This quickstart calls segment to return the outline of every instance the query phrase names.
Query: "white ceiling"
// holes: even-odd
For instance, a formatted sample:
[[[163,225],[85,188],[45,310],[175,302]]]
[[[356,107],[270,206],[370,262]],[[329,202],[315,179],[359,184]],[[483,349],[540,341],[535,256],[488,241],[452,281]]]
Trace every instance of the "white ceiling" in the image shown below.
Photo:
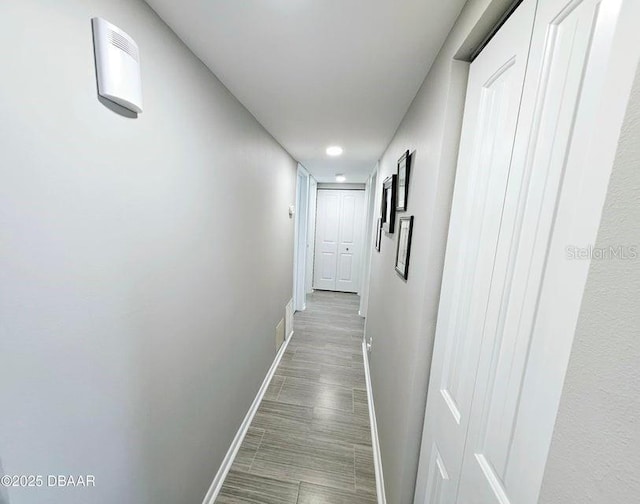
[[[463,5],[465,0],[148,0],[146,1],[276,139],[320,181],[333,181],[335,173],[345,173],[348,182],[361,182],[365,180],[391,139]],[[326,147],[335,144],[342,145],[345,154],[338,158],[329,158],[325,152]]]

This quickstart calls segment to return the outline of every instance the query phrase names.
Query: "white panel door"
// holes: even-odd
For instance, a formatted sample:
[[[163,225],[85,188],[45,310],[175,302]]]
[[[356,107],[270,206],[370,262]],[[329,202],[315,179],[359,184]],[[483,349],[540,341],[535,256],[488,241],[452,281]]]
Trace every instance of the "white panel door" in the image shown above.
[[[338,251],[340,228],[340,210],[341,196],[339,191],[318,190],[317,198],[316,242],[314,264],[314,288],[324,290],[335,290],[338,259]]]
[[[589,159],[584,157],[588,142],[575,133],[589,131],[592,139],[598,138],[598,129],[607,125],[590,117],[602,96],[603,75],[620,6],[619,0],[539,0],[510,175],[485,318],[458,500],[466,504],[535,504],[538,499],[574,328],[555,323],[571,311],[576,318],[583,284],[576,283],[572,294],[557,295],[568,283],[548,271],[550,264],[560,264],[563,276],[573,269],[566,261],[563,248],[552,255],[549,251],[560,201],[573,158],[573,169],[587,177],[566,189],[574,192],[583,184],[589,185],[587,170]],[[561,232],[559,239],[567,246],[570,233]],[[546,314],[538,313],[544,305],[549,309]]]
[[[455,502],[462,464],[483,327],[507,184],[536,5],[535,0],[524,0],[470,67],[464,118],[438,319],[415,502],[419,504],[451,504]]]
[[[497,158],[473,172],[479,149],[489,149],[482,137],[487,115],[476,99],[479,71],[497,51],[496,44],[502,40],[502,50],[513,50],[513,39],[504,39],[511,22],[535,2],[524,2],[472,66],[443,282],[415,503],[506,504],[533,504],[537,503],[588,269],[588,261],[570,261],[566,247],[591,245],[595,239],[629,89],[640,54],[640,35],[636,26],[640,15],[639,0],[538,0],[515,136],[508,137],[513,146],[501,197],[491,190]],[[497,59],[488,70],[500,63]]]
[[[345,292],[358,292],[361,266],[361,246],[363,231],[364,191],[352,191],[341,191],[341,205],[340,234],[338,251],[339,255],[338,260],[335,290]]]
[[[363,225],[364,195],[363,191],[349,190],[318,190],[317,197],[316,247],[314,266],[314,288],[318,289],[348,292],[357,292],[359,287],[361,248]]]

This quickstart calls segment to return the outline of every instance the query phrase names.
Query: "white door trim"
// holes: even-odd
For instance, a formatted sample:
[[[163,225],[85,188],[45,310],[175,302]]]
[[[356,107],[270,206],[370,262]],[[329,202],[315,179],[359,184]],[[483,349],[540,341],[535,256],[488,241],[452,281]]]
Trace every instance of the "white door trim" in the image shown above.
[[[313,274],[314,266],[315,244],[316,214],[318,182],[310,175],[309,186],[308,221],[307,228],[307,237],[306,268],[305,289],[308,294],[313,293]]]
[[[302,311],[306,309],[306,298],[307,250],[309,215],[308,217],[309,205],[310,175],[306,169],[300,164],[298,164],[297,173],[296,196],[296,204],[294,218],[294,264],[293,289],[294,311]]]
[[[377,163],[376,166],[369,177],[366,184],[365,193],[366,215],[364,227],[365,233],[365,238],[363,242],[362,259],[363,264],[361,277],[360,298],[360,305],[359,312],[360,316],[366,318],[367,314],[368,300],[371,270],[371,263],[375,239],[374,222],[377,223],[376,200],[376,185],[378,169]]]

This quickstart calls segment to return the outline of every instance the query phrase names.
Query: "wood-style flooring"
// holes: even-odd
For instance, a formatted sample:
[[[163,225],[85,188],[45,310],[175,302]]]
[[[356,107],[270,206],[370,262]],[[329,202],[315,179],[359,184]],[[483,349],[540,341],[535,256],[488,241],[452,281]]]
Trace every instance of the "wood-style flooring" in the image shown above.
[[[295,314],[293,336],[271,382],[216,501],[217,504],[376,504],[376,492],[367,399],[361,343],[365,321],[358,315],[359,297],[352,294],[317,291],[307,297],[307,310]]]

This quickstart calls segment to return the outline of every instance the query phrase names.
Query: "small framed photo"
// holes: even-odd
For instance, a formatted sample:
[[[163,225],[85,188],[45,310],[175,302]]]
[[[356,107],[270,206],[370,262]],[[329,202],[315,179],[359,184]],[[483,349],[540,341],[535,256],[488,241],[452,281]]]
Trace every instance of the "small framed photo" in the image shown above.
[[[385,189],[384,185],[384,181],[383,180],[383,185],[381,199],[381,204],[380,213],[381,223],[384,225],[386,219],[387,213],[387,199],[389,195]]]
[[[397,273],[405,280],[408,278],[408,272],[410,255],[413,221],[413,216],[408,217],[401,217],[399,220],[399,228],[397,248],[395,267]]]
[[[406,211],[407,207],[407,201],[408,193],[411,162],[412,157],[408,149],[399,160],[397,164],[397,200],[396,211]]]
[[[384,231],[390,234],[394,232],[395,224],[396,196],[396,185],[397,175],[395,174],[385,179],[383,183],[382,212],[382,219]]]
[[[375,243],[375,247],[378,252],[380,252],[381,248],[382,228],[382,218],[378,218],[377,221],[376,234]]]

